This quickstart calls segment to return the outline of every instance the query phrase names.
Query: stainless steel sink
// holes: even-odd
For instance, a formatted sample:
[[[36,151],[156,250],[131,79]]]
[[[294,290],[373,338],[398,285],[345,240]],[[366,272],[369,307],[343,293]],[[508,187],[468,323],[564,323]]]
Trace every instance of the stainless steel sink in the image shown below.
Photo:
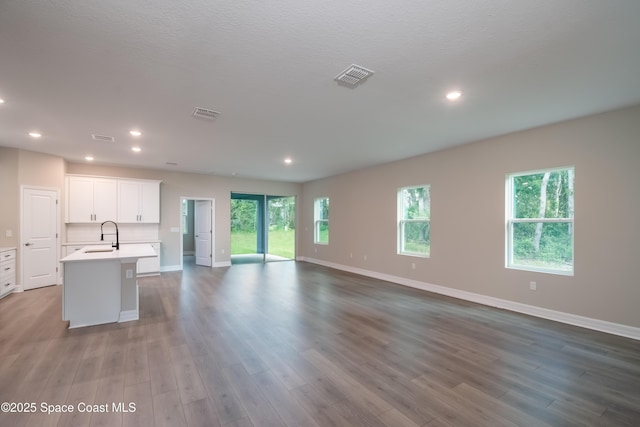
[[[93,249],[85,250],[84,254],[85,253],[96,253],[109,252],[113,252],[113,248],[103,248],[101,249]]]

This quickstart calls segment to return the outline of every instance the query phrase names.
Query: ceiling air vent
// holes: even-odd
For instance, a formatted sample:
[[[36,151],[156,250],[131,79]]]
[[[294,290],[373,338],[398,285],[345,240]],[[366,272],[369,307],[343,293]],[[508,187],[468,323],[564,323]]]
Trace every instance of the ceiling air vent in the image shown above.
[[[193,117],[209,120],[215,120],[221,113],[213,110],[199,107],[196,107],[193,112]]]
[[[350,66],[335,77],[336,81],[349,87],[355,87],[364,81],[370,76],[374,74],[374,71],[365,68],[354,64]]]
[[[115,142],[115,138],[111,136],[100,135],[96,134],[92,134],[92,139],[96,141],[103,142],[107,142],[111,143]]]

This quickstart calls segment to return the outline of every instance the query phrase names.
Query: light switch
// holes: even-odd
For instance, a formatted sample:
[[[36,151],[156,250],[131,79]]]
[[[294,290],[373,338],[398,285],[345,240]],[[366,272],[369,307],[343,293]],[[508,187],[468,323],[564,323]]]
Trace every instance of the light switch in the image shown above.
[[[7,229],[5,233],[6,237],[12,237],[13,235],[13,233],[11,229]]]

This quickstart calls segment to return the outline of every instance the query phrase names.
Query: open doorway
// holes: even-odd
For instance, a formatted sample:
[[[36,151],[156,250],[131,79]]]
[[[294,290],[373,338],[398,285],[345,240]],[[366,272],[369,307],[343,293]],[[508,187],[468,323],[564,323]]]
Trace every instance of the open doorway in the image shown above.
[[[215,200],[208,198],[197,198],[181,197],[181,231],[182,237],[181,241],[182,265],[183,270],[186,265],[211,267],[214,263],[214,226],[215,222],[214,217]]]
[[[295,196],[278,196],[258,194],[231,193],[231,263],[236,264],[295,260]]]

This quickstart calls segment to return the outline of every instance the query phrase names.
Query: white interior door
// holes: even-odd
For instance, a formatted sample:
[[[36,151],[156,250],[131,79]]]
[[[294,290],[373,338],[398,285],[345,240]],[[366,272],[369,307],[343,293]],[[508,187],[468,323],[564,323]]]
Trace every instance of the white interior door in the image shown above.
[[[23,270],[22,275],[23,289],[27,290],[57,284],[58,250],[58,224],[57,191],[29,188],[23,188],[23,203],[21,216],[22,232],[21,240],[23,245],[21,253]]]
[[[212,218],[212,200],[196,200],[194,204],[195,205],[194,214],[195,240],[195,261],[197,265],[208,266],[212,266],[212,241],[213,237],[212,233],[213,229]]]

